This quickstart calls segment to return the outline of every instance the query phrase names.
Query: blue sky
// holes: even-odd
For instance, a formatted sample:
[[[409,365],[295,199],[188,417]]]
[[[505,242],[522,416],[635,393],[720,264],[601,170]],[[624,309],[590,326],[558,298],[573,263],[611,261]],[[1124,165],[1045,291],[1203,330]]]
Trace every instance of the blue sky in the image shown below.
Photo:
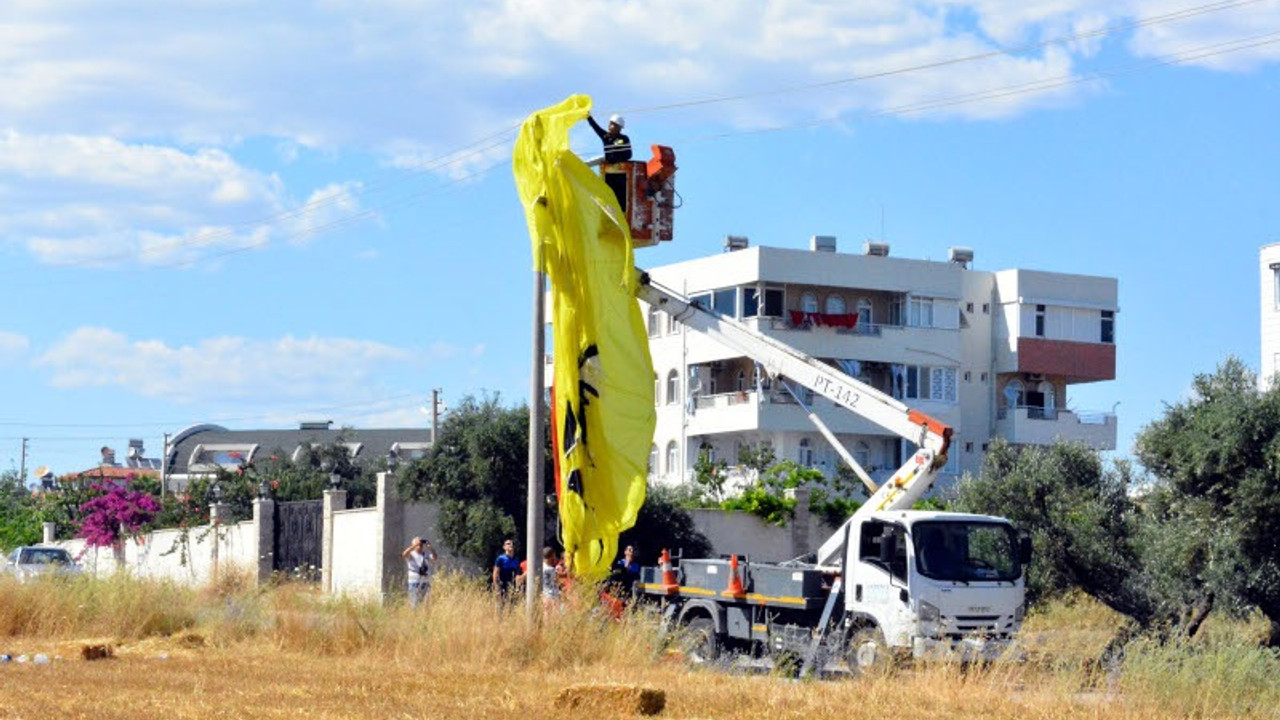
[[[528,397],[530,246],[508,166],[514,129],[528,113],[577,92],[594,96],[599,117],[623,110],[634,144],[675,146],[681,199],[676,242],[637,254],[650,267],[720,251],[725,234],[748,235],[755,244],[802,248],[812,234],[836,235],[846,252],[883,235],[897,257],[944,259],[949,245],[970,245],[982,270],[1019,267],[1119,277],[1118,379],[1071,388],[1071,407],[1118,411],[1122,455],[1137,432],[1230,353],[1258,367],[1258,248],[1280,237],[1280,0],[1117,2],[1093,0],[939,2],[736,0],[707,4],[670,0],[268,2],[111,0],[48,3],[18,0],[0,18],[0,466],[17,468],[22,438],[29,437],[27,466],[70,472],[95,464],[99,448],[140,436],[157,455],[163,434],[202,421],[238,428],[283,427],[321,418],[356,427],[425,425],[431,388],[442,388],[446,403],[489,391],[515,403]],[[599,150],[585,126],[574,139],[584,156]]]

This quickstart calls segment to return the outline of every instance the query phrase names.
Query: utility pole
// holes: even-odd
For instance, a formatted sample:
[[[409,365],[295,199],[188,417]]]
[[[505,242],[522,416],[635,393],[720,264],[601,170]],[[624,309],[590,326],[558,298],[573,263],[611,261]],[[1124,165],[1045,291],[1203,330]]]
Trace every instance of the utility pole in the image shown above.
[[[167,482],[169,455],[170,433],[164,433],[163,438],[163,452],[161,460],[161,471],[160,475],[161,485],[161,497],[165,494],[167,487]]]
[[[432,445],[435,445],[438,435],[438,431],[440,411],[440,406],[441,402],[440,397],[442,391],[439,387],[432,390],[432,432],[431,437]]]
[[[26,466],[27,448],[29,438],[23,437],[21,441],[20,482],[21,485],[25,487],[27,478]]]
[[[545,312],[544,308],[545,274],[540,270],[534,272],[532,356],[529,409],[528,480],[526,530],[526,610],[529,621],[534,622],[541,601],[537,585],[541,575],[544,514],[544,462],[543,431],[545,412],[543,403],[545,362]]]

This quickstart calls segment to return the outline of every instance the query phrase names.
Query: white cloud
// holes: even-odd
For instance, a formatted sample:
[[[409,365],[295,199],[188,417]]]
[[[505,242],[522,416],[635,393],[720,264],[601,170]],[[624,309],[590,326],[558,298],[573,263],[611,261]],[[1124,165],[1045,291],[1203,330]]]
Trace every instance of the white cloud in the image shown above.
[[[18,362],[26,355],[30,345],[29,341],[25,336],[5,331],[0,331],[0,367]]]
[[[103,0],[92,3],[8,2],[0,37],[0,238],[21,242],[44,261],[107,264],[145,249],[141,263],[182,265],[200,255],[235,252],[281,239],[303,244],[321,229],[377,216],[359,205],[366,186],[350,182],[290,192],[280,177],[238,161],[235,150],[256,139],[271,163],[293,164],[304,150],[329,159],[370,152],[401,172],[387,203],[414,191],[402,180],[427,170],[462,182],[507,161],[510,130],[530,111],[577,91],[593,93],[601,112],[657,113],[662,107],[671,121],[703,123],[699,132],[837,122],[888,112],[917,117],[1003,118],[1088,97],[1096,85],[1067,83],[1108,48],[1146,59],[1280,30],[1280,1],[1260,0],[1210,12],[1191,12],[1178,0],[979,0],[903,3],[890,0],[723,0],[712,4],[677,0],[577,0],[570,10],[551,0],[329,0],[304,7],[244,0],[174,4],[153,0]],[[1280,41],[1225,54],[1181,57],[1189,62],[1222,71],[1243,71],[1280,60]],[[1136,22],[1138,26],[1060,44],[1037,44]],[[946,61],[990,54],[979,61]],[[1178,20],[1148,22],[1175,13]]]
[[[1050,0],[899,3],[888,0],[723,0],[713,4],[678,0],[578,0],[570,10],[552,0],[372,1],[332,0],[298,9],[284,3],[186,3],[180,10],[156,0],[106,0],[93,4],[20,3],[9,15],[0,46],[0,116],[14,127],[57,135],[108,132],[115,137],[158,138],[222,145],[244,138],[267,137],[304,147],[357,147],[394,153],[395,148],[452,147],[513,123],[527,112],[574,91],[593,91],[605,108],[639,107],[830,81],[855,68],[867,71],[891,69],[908,56],[943,58],[968,48],[989,51],[1053,38],[1186,7],[1170,0]],[[1276,2],[1262,2],[1128,31],[1106,41],[1144,55],[1280,28]],[[830,93],[795,94],[709,108],[701,117],[728,123],[775,115],[789,123],[811,120],[832,105],[881,110],[892,98],[849,85],[832,102]],[[1100,40],[1077,42],[1062,59],[1035,49],[983,62],[993,80],[1057,71],[1097,52]],[[915,97],[974,75],[967,65],[899,75],[895,82]],[[1274,45],[1202,62],[1224,70],[1277,59]],[[1035,99],[1024,95],[1004,107],[1035,106]]]
[[[302,204],[291,201],[278,177],[244,167],[221,149],[200,149],[188,152],[154,145],[132,145],[108,137],[28,135],[11,130],[0,134],[0,180],[14,178],[5,188],[5,212],[0,210],[0,236],[21,241],[35,257],[46,263],[106,266],[130,264],[180,266],[224,253],[263,247],[275,237],[300,245],[336,221],[351,222],[373,215],[360,213],[360,183],[333,184],[316,191]]]
[[[101,327],[81,327],[58,341],[39,358],[38,365],[50,371],[52,384],[59,388],[122,387],[147,397],[157,397],[183,403],[235,401],[258,401],[356,397],[368,391],[380,369],[411,364],[415,358],[407,350],[377,342],[340,338],[296,338],[288,335],[273,341],[228,336],[205,339],[194,344],[172,347],[161,340],[134,340],[121,333]]]

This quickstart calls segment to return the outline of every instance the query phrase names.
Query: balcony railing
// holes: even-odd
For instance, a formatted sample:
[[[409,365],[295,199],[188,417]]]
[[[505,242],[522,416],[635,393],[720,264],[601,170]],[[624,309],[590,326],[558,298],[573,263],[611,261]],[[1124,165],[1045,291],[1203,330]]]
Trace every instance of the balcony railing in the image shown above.
[[[1052,407],[1021,405],[1011,407],[1000,407],[997,412],[997,419],[1007,419],[1010,409],[1017,410],[1025,410],[1028,419],[1057,421],[1059,409]]]

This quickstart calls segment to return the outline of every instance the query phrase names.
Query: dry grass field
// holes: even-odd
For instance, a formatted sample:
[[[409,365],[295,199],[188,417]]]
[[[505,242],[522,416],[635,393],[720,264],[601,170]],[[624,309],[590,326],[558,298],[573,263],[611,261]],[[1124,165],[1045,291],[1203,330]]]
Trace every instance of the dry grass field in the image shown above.
[[[443,578],[425,611],[327,599],[291,585],[259,591],[232,580],[201,591],[133,580],[50,582],[23,585],[0,580],[0,653],[50,656],[49,664],[0,663],[0,718],[278,718],[603,718],[623,716],[614,705],[558,707],[554,699],[564,687],[586,683],[621,683],[661,689],[667,698],[660,718],[1063,718],[1280,717],[1280,660],[1254,647],[1249,624],[1212,624],[1197,644],[1173,648],[1135,646],[1123,671],[1110,677],[1090,673],[1088,661],[1106,641],[1118,620],[1092,602],[1064,603],[1028,620],[1026,662],[974,670],[943,664],[918,667],[884,677],[797,682],[785,677],[688,669],[677,653],[657,646],[652,620],[639,615],[617,622],[601,620],[583,603],[530,628],[519,614],[501,615],[483,592],[465,579]],[[114,658],[88,661],[81,657],[85,645],[111,645]]]

